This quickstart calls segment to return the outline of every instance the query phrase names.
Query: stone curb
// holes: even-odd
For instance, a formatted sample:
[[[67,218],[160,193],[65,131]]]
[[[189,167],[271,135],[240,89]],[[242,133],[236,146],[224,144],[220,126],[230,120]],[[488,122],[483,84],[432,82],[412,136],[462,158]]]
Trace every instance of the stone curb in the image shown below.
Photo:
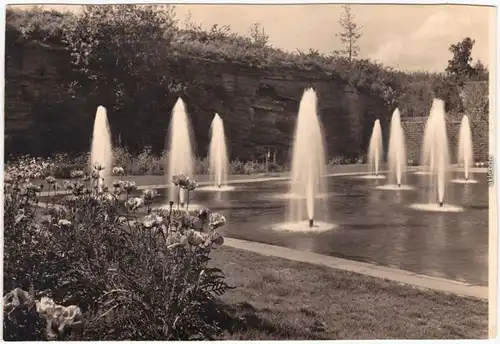
[[[488,300],[488,287],[479,286],[463,282],[425,275],[399,269],[367,263],[349,260],[305,251],[301,251],[284,247],[225,237],[224,245],[238,249],[245,250],[264,255],[278,257],[290,260],[324,266],[326,267],[348,271],[373,277],[385,279],[427,289],[485,300]]]

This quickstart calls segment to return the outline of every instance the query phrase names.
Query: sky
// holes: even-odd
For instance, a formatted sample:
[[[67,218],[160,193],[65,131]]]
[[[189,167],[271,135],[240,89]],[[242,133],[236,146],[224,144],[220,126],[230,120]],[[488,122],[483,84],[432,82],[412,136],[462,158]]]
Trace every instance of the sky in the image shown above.
[[[490,44],[489,34],[494,8],[483,6],[451,5],[381,5],[359,4],[351,6],[357,24],[362,26],[362,36],[359,40],[360,57],[379,61],[386,65],[402,70],[415,71],[443,72],[452,55],[447,48],[467,37],[472,37],[476,42],[472,52],[473,62],[479,60],[489,66]],[[175,6],[177,17],[181,23],[190,12],[192,21],[208,28],[214,24],[229,25],[236,33],[247,34],[252,23],[259,23],[270,37],[269,42],[275,47],[290,51],[315,49],[327,54],[335,50],[340,50],[342,46],[336,34],[341,30],[338,20],[342,12],[341,4],[275,5],[213,5],[184,4]],[[80,5],[45,5],[44,8],[52,8],[79,11]]]

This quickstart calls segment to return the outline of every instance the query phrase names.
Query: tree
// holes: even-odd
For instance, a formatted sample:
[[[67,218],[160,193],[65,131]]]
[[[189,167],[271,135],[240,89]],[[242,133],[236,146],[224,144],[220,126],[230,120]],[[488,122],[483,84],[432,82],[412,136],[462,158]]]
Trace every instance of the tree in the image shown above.
[[[252,40],[252,42],[256,45],[263,47],[267,45],[268,43],[269,37],[266,33],[263,27],[258,23],[255,23],[251,26],[250,31],[250,37]]]
[[[339,53],[346,56],[351,65],[353,59],[359,55],[359,45],[358,47],[357,42],[362,35],[361,30],[363,26],[358,26],[355,22],[355,17],[351,10],[350,6],[344,5],[342,10],[344,10],[339,20],[339,23],[343,30],[335,35],[340,38],[341,43],[346,47],[342,50],[334,52],[335,54]]]
[[[448,65],[445,71],[456,80],[455,81],[462,85],[466,78],[467,79],[474,75],[474,69],[470,64],[472,60],[471,53],[473,47],[476,41],[470,38],[471,37],[466,37],[461,41],[456,44],[452,44],[449,48],[449,50],[453,55],[452,59],[448,61]]]
[[[154,112],[164,111],[162,101],[171,93],[175,93],[176,79],[180,73],[175,69],[176,64],[166,57],[172,48],[171,43],[178,31],[172,7],[153,5],[85,5],[83,11],[64,28],[64,39],[70,52],[76,75],[73,85],[87,95],[89,106],[104,105],[110,114],[110,122],[114,121],[112,128],[118,133],[122,133],[126,141],[138,134]]]
[[[488,81],[489,76],[489,72],[485,65],[483,64],[481,60],[477,60],[474,66],[473,65],[474,73],[474,79],[478,81]]]

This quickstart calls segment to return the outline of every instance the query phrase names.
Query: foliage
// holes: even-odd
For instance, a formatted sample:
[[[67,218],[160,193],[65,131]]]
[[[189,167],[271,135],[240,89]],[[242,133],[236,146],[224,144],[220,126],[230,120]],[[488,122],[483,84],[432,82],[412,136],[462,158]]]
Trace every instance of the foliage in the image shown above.
[[[477,60],[473,67],[474,69],[474,73],[472,77],[471,76],[471,80],[476,81],[488,81],[489,79],[489,74],[488,70],[481,60]]]
[[[65,25],[73,16],[73,14],[69,12],[61,12],[54,10],[47,10],[42,7],[44,6],[33,6],[28,10],[23,11],[15,10],[7,6],[6,13],[7,32],[10,32],[18,30],[22,36],[37,40],[57,42],[61,42],[62,37]]]
[[[355,17],[351,10],[350,6],[346,5],[343,5],[343,12],[339,20],[339,23],[343,30],[342,32],[337,33],[337,35],[340,39],[341,43],[345,46],[344,50],[336,52],[347,56],[349,63],[353,63],[351,61],[359,55],[359,47],[356,42],[362,37],[361,31],[362,27],[357,25],[355,21]]]
[[[259,23],[255,23],[251,26],[250,30],[250,34],[249,35],[252,40],[252,43],[257,46],[264,47],[268,44],[269,39],[269,35],[265,34],[265,30]]]
[[[478,82],[472,82],[467,84],[463,87],[461,96],[463,100],[464,106],[467,110],[469,117],[473,120],[488,120],[489,104],[489,98],[488,85],[484,83]]]
[[[71,20],[67,23],[63,38],[64,43],[68,46],[75,69],[85,77],[87,81],[82,85],[74,84],[75,87],[81,86],[92,93],[100,93],[105,92],[110,101],[117,110],[127,105],[127,98],[142,98],[142,91],[151,91],[148,85],[167,88],[169,82],[163,73],[158,73],[158,69],[165,65],[164,57],[167,53],[170,42],[173,37],[173,29],[176,24],[172,8],[167,6],[159,9],[153,5],[127,5],[84,5],[82,13]],[[139,83],[145,86],[140,88],[134,87]]]
[[[74,180],[61,185],[51,176],[45,177],[46,188],[32,184],[30,179],[41,175],[41,169],[33,162],[32,169],[12,164],[4,176],[5,207],[4,212],[5,259],[4,278],[4,294],[16,288],[33,289],[34,296],[45,306],[38,309],[53,329],[86,323],[81,332],[71,331],[71,339],[84,340],[160,340],[212,339],[219,331],[216,298],[229,288],[220,269],[208,267],[210,251],[223,243],[223,238],[216,230],[226,222],[222,215],[202,209],[195,212],[173,206],[173,201],[169,210],[153,209],[154,199],[158,194],[153,190],[145,190],[138,196],[135,183],[123,180],[124,169],[118,166],[112,170],[118,179],[108,188],[100,176],[103,167],[96,165],[90,175],[78,170],[72,173]],[[193,192],[197,184],[182,175],[173,178],[177,187]],[[37,209],[42,189],[47,189],[49,198],[41,213]],[[5,323],[11,336],[16,337],[16,329],[23,324],[19,320],[17,324]],[[67,191],[63,198],[57,198],[54,191],[63,188]],[[39,330],[29,330],[38,339],[44,339]],[[53,333],[49,331],[43,335],[60,338],[62,332]],[[37,316],[28,312],[26,316]]]
[[[452,59],[448,61],[448,65],[446,71],[449,75],[453,76],[455,80],[461,84],[463,84],[464,80],[469,79],[476,74],[476,69],[469,64],[472,60],[471,53],[472,55],[472,49],[476,41],[470,38],[471,37],[466,37],[461,41],[455,44],[452,44],[449,48],[449,50],[453,55]],[[479,73],[484,73],[484,67],[481,63],[479,66]]]

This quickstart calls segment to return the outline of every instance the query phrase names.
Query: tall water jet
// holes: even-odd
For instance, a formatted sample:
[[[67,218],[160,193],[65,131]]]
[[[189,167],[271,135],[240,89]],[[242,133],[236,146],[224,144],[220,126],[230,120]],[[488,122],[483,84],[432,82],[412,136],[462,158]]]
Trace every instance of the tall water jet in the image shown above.
[[[191,139],[191,134],[192,132],[189,119],[186,110],[185,105],[182,99],[179,97],[173,108],[169,127],[168,138],[168,150],[169,152],[167,174],[167,184],[169,188],[167,203],[170,201],[177,201],[177,196],[176,189],[172,187],[172,177],[179,174],[183,174],[189,177],[192,177],[193,169],[193,151]],[[180,203],[183,207],[186,201],[184,189],[180,191]]]
[[[465,180],[469,180],[469,171],[473,164],[473,147],[471,130],[469,120],[467,115],[464,115],[461,122],[459,137],[458,152],[457,156],[459,165],[463,163]]]
[[[406,154],[406,150],[404,134],[401,123],[400,114],[399,110],[397,108],[393,114],[391,120],[390,134],[388,155],[389,175],[389,182],[396,183],[400,187],[402,184],[402,179],[403,171],[407,163]]]
[[[382,132],[380,123],[380,119],[375,120],[369,144],[368,151],[368,158],[369,170],[371,174],[358,177],[364,179],[383,179],[386,177],[379,174],[380,170],[380,165],[382,160],[383,152],[383,145]]]
[[[99,106],[96,113],[93,130],[90,159],[90,168],[91,172],[95,165],[101,165],[104,169],[100,171],[100,175],[101,179],[98,180],[98,187],[100,191],[103,185],[109,185],[112,172],[113,157],[113,153],[111,135],[109,124],[108,122],[106,109],[102,106]]]
[[[225,187],[227,182],[229,165],[227,151],[223,122],[219,115],[215,114],[214,118],[211,125],[210,132],[211,137],[209,151],[209,167],[211,179],[213,186],[220,190]]]
[[[315,91],[311,88],[305,90],[300,103],[293,146],[291,181],[290,193],[296,197],[290,197],[288,215],[290,223],[300,223],[307,220],[309,228],[315,226],[315,210],[316,196],[326,192],[326,186],[323,177],[326,171],[325,156],[325,151],[321,126],[317,114],[317,97]]]
[[[429,156],[428,160],[430,165],[429,170],[434,173],[430,174],[431,185],[431,190],[435,189],[437,192],[437,197],[440,207],[444,204],[446,186],[448,181],[448,171],[450,164],[448,142],[445,117],[445,102],[439,99],[434,99],[431,110],[431,120],[430,124],[427,128],[428,132],[424,132],[424,143],[428,143],[430,145],[424,147],[423,156]],[[426,140],[426,136],[430,136],[430,138]],[[430,195],[432,201],[434,196]]]
[[[399,109],[396,108],[391,119],[389,144],[388,151],[388,166],[389,170],[388,179],[388,185],[377,186],[377,189],[396,190],[409,190],[413,189],[411,186],[403,184],[403,177],[407,162],[406,148],[404,132],[402,127]]]
[[[422,151],[422,160],[425,164],[424,166],[429,172],[429,182],[428,205],[419,204],[413,205],[414,208],[431,211],[461,211],[462,208],[444,204],[446,200],[446,190],[449,179],[449,171],[450,163],[448,142],[445,117],[445,105],[443,101],[439,99],[434,99],[431,108],[429,116],[425,127]]]
[[[420,171],[425,174],[431,174],[435,173],[435,144],[434,142],[436,133],[435,132],[436,126],[434,122],[436,117],[435,112],[436,105],[434,100],[427,120],[425,125],[424,132],[422,148],[421,161],[421,165],[424,169],[424,171]]]

